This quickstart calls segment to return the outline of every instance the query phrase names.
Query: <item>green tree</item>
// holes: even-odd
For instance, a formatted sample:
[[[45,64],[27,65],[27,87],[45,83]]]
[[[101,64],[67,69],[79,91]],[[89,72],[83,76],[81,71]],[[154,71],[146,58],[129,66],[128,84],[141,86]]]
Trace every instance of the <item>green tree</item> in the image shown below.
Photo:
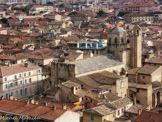
[[[121,16],[125,16],[123,15],[130,13],[127,11],[120,11],[118,14],[118,16],[123,17]]]
[[[11,17],[7,18],[10,19],[14,19]]]
[[[59,8],[63,8],[64,6],[64,4],[60,4],[59,7]]]
[[[102,10],[101,10],[96,13],[97,15],[97,17],[101,17],[107,15],[107,13],[106,13]]]
[[[1,21],[3,23],[7,23],[9,21],[5,18],[2,18]]]
[[[46,3],[49,5],[53,5],[53,3],[51,2]]]

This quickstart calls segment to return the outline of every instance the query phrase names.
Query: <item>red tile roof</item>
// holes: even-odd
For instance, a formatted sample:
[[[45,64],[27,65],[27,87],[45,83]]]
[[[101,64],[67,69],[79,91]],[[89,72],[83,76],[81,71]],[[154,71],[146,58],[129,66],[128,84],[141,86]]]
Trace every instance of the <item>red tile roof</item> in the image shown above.
[[[157,112],[146,111],[142,111],[142,113],[134,119],[136,120],[134,121],[139,122],[161,122],[162,120],[162,112],[157,113]]]
[[[25,67],[23,62],[23,64],[16,64],[12,66],[1,66],[0,69],[0,76],[2,77],[11,75],[15,74],[29,71],[33,70],[40,69],[40,67],[35,65],[32,63],[28,62],[28,67]]]
[[[40,54],[53,53],[53,50],[52,50],[48,48],[42,48],[44,49],[35,50],[31,52],[27,53],[30,54]]]
[[[128,7],[150,7],[152,5],[150,4],[141,4],[131,3],[133,4],[129,4]]]
[[[18,20],[16,19],[8,19],[8,21],[9,23],[14,22],[18,22]]]
[[[55,106],[56,108],[56,110],[53,110],[52,107],[44,106],[33,104],[26,104],[26,102],[23,102],[11,100],[3,99],[4,100],[0,100],[0,111],[12,112],[12,113],[25,115],[33,117],[35,117],[46,120],[50,120],[54,121],[55,120],[65,112],[67,111],[62,109],[57,108],[57,106]]]

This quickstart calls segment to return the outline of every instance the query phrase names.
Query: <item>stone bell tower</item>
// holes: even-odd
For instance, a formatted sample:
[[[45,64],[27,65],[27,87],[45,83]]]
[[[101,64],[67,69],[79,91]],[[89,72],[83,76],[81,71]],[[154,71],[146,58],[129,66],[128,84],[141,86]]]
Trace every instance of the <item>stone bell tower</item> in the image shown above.
[[[130,43],[131,51],[130,55],[131,57],[130,56],[131,60],[130,58],[131,62],[131,67],[134,68],[141,67],[142,65],[142,31],[140,27],[138,26],[140,25],[135,25],[133,32],[133,35],[130,39]]]

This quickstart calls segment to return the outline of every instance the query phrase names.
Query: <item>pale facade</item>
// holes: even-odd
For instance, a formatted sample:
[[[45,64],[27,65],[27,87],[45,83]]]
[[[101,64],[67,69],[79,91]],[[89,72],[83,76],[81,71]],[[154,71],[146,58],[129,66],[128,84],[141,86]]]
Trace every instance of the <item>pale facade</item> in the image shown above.
[[[133,36],[129,38],[128,39],[126,30],[121,27],[117,27],[112,29],[108,34],[108,53],[111,53],[122,62],[127,65],[131,66],[132,68],[141,67],[142,59],[142,32],[140,27],[139,26],[135,26],[133,30]]]
[[[3,76],[0,78],[1,86],[0,92],[0,96],[2,96],[6,98],[9,98],[9,96],[13,96],[13,97],[18,99],[22,98],[26,96],[30,96],[35,94],[37,93],[41,93],[42,84],[42,80],[46,78],[42,76],[42,68],[38,66],[36,66],[36,67],[32,69],[33,68],[26,69],[24,72],[22,71],[10,74],[10,75]],[[28,65],[32,67],[35,64],[32,64]],[[18,65],[22,65],[20,64],[15,64]],[[26,68],[28,68],[27,66]]]

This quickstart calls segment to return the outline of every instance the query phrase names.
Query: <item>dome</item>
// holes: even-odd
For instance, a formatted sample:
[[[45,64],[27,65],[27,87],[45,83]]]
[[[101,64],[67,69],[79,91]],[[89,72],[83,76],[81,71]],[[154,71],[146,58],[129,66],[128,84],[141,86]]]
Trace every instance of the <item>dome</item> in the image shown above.
[[[124,32],[125,34],[126,30],[124,28],[120,27],[116,27],[112,29],[111,32],[112,33],[123,33]]]

